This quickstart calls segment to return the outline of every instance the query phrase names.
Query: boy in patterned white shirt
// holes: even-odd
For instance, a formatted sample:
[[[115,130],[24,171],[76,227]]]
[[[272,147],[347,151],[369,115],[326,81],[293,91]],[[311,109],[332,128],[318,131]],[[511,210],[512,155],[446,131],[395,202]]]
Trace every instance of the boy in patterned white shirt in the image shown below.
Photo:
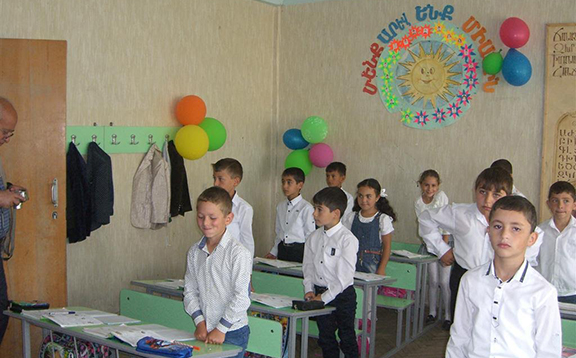
[[[201,240],[190,248],[187,255],[187,268],[185,277],[184,300],[185,311],[192,317],[196,326],[195,338],[210,344],[230,343],[242,347],[243,351],[236,358],[242,358],[248,343],[249,332],[247,310],[251,304],[247,288],[249,284],[252,267],[252,257],[249,251],[232,236],[226,227],[233,219],[231,198],[225,189],[212,187],[202,192],[197,201],[197,225],[204,235]]]

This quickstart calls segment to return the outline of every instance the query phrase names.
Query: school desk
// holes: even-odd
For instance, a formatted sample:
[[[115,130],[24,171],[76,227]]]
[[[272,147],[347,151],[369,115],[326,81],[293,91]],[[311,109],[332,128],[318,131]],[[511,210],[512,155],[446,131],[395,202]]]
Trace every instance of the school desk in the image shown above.
[[[318,310],[300,311],[289,308],[275,308],[261,304],[253,301],[250,306],[249,310],[288,318],[289,322],[288,343],[288,358],[296,358],[296,349],[297,323],[298,319],[302,319],[301,344],[301,358],[306,358],[308,350],[308,331],[310,318],[328,314],[336,309],[332,307],[328,307]],[[167,280],[135,280],[130,282],[132,285],[145,288],[147,294],[159,294],[165,297],[171,297],[179,299],[183,299],[183,290],[168,287],[157,284]]]
[[[357,279],[354,280],[354,285],[361,288],[364,292],[362,312],[362,316],[364,324],[362,325],[361,358],[366,358],[366,346],[367,338],[370,337],[370,342],[376,342],[376,316],[377,306],[376,298],[377,288],[395,282],[395,279],[387,277],[380,280],[369,281],[365,281]],[[256,271],[263,271],[298,277],[303,277],[302,267],[283,268],[279,268],[263,264],[255,263],[252,268]],[[376,344],[370,343],[369,358],[373,358]],[[368,301],[370,296],[371,298],[371,310],[370,317],[368,317]],[[369,319],[373,322],[371,331],[368,332],[369,325],[365,323]]]
[[[412,339],[415,339],[419,336],[424,333],[424,323],[425,307],[427,288],[427,277],[428,271],[427,267],[438,260],[437,256],[427,255],[425,257],[413,258],[409,258],[396,255],[392,253],[390,256],[390,260],[392,261],[412,264],[416,266],[416,285],[414,311],[414,319]],[[441,309],[436,316],[441,317]]]
[[[158,358],[158,355],[143,353],[138,351],[133,347],[114,339],[107,339],[95,336],[84,332],[82,327],[74,327],[64,328],[46,319],[37,319],[20,314],[7,310],[3,314],[22,321],[22,349],[24,358],[31,358],[30,329],[31,325],[42,328],[47,335],[56,332],[74,337],[75,340],[80,339],[106,346],[115,351],[118,358],[120,352],[125,352],[136,356],[150,358]],[[240,347],[228,344],[218,345],[210,345],[200,342],[195,341],[194,345],[200,347],[200,350],[194,350],[193,357],[212,358],[221,358],[235,356],[241,351]],[[69,307],[69,309],[76,311],[87,311],[92,309],[84,307]],[[100,327],[98,326],[89,326],[92,327]]]

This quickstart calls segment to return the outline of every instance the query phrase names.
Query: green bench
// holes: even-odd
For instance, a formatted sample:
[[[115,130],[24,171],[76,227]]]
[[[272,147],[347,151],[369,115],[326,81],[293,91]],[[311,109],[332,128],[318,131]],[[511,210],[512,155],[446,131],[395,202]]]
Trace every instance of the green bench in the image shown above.
[[[176,300],[125,289],[120,292],[120,314],[126,316],[150,323],[160,324],[170,328],[178,329],[193,333],[195,329],[194,320],[185,312],[182,300]],[[249,326],[251,331],[248,344],[247,351],[276,358],[281,358],[282,354],[282,327],[280,323],[270,320],[248,316]]]
[[[404,342],[408,344],[410,336],[410,329],[411,309],[415,302],[415,301],[409,298],[400,298],[378,295],[377,296],[377,306],[397,311],[397,324],[396,345],[395,349],[399,348],[402,344],[402,328],[404,311],[406,311],[406,325]],[[386,267],[386,275],[395,278],[397,281],[386,286],[411,291],[416,291],[416,275],[417,271],[415,266],[411,264],[389,261]],[[410,292],[409,291],[407,297],[411,297]]]

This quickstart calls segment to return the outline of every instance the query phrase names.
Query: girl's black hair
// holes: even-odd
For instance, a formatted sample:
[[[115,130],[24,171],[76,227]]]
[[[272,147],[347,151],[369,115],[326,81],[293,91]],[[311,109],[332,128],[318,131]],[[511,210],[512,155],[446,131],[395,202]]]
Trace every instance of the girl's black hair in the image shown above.
[[[376,206],[377,210],[391,217],[393,222],[397,221],[397,217],[387,198],[380,196],[381,191],[381,187],[379,183],[376,179],[370,178],[362,181],[358,183],[357,188],[365,187],[369,187],[375,190],[376,194],[378,197],[378,201],[376,202]],[[353,211],[357,212],[360,211],[360,206],[358,205],[357,198],[357,194],[354,203]]]
[[[439,185],[441,182],[438,172],[432,169],[428,169],[421,173],[420,178],[419,176],[418,184],[421,185],[427,177],[433,177],[437,179]]]

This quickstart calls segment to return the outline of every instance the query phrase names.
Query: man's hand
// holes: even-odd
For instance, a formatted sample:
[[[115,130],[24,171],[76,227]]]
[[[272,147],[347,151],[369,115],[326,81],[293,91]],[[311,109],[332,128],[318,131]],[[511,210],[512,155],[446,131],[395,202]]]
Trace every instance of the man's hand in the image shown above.
[[[196,327],[196,329],[194,333],[195,338],[200,341],[206,342],[207,338],[207,332],[206,321],[201,321]]]
[[[274,255],[270,253],[266,254],[265,258],[270,259],[274,259],[278,258]]]
[[[443,266],[449,266],[453,264],[454,262],[454,258],[453,251],[454,250],[450,249],[440,258],[440,260]]]
[[[0,207],[5,208],[9,208],[19,204],[20,203],[24,201],[24,198],[18,193],[13,192],[9,190],[3,190],[5,191],[0,191]]]
[[[26,191],[27,189],[21,186],[13,184],[12,183],[8,189],[9,191],[13,192],[22,190]]]
[[[206,343],[213,344],[221,344],[224,342],[225,338],[225,333],[222,332],[215,328],[208,335],[206,341]]]
[[[314,299],[315,297],[314,293],[311,291],[309,292],[307,292],[304,297],[305,301],[309,301]]]

